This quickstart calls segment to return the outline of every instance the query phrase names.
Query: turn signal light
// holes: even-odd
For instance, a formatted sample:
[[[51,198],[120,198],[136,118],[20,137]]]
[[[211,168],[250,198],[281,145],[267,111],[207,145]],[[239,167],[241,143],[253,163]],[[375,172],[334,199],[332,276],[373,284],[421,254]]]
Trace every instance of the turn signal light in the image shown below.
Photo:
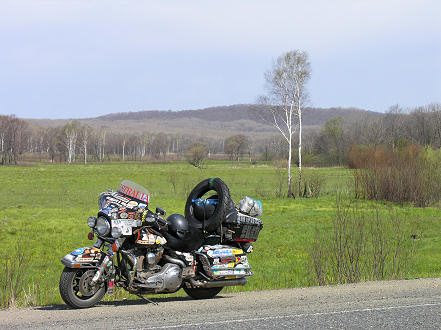
[[[89,240],[92,240],[93,238],[93,233],[91,232],[89,232],[88,237]]]
[[[113,252],[117,252],[118,248],[117,244],[115,243],[113,243],[112,246],[112,250]]]

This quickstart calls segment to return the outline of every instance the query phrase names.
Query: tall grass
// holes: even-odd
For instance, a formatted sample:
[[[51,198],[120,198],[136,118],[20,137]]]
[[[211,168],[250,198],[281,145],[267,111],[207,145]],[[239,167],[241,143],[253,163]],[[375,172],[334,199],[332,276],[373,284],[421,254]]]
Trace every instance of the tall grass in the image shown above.
[[[416,239],[420,234],[417,226],[417,222],[405,217],[392,210],[385,211],[378,208],[371,210],[364,210],[356,205],[345,204],[338,196],[336,213],[332,223],[332,231],[321,231],[316,229],[314,242],[311,247],[311,263],[316,280],[319,285],[342,283],[350,283],[369,280],[380,280],[394,278],[404,278],[412,265],[416,247]]]
[[[31,260],[30,257],[29,252],[24,245],[23,241],[20,239],[16,242],[15,248],[11,248],[9,252],[0,255],[0,308],[16,307],[18,301],[21,297],[23,292],[25,274],[28,269]]]
[[[384,200],[401,203],[406,202],[410,202],[416,206],[422,207],[438,203],[441,199],[441,151],[423,147],[416,145],[410,145],[403,148],[393,150],[385,146],[375,147],[360,147],[354,146],[351,151],[349,159],[352,167],[358,169],[354,172],[355,180],[355,189],[356,197],[377,200]]]

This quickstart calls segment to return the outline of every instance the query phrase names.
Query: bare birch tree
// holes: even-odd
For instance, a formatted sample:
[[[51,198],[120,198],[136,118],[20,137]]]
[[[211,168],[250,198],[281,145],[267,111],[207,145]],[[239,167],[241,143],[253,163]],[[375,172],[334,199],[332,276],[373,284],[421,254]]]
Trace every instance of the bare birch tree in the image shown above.
[[[121,137],[122,151],[122,161],[125,161],[125,149],[128,137],[128,135],[127,134],[123,134]]]
[[[99,160],[103,162],[104,160],[105,155],[106,139],[108,128],[105,126],[101,126],[99,130],[97,138],[98,138],[98,156]]]
[[[68,163],[71,163],[75,161],[75,155],[76,143],[78,135],[78,127],[76,123],[74,122],[69,122],[71,123],[66,124],[63,129],[64,137],[64,142],[67,152],[68,155],[67,159]]]
[[[293,50],[279,56],[273,65],[273,68],[265,73],[267,95],[261,98],[261,102],[266,105],[265,109],[270,112],[270,117],[266,116],[281,134],[288,145],[288,197],[294,197],[291,185],[292,179],[291,170],[293,139],[293,135],[298,127],[298,140],[299,138],[298,151],[299,177],[298,182],[299,195],[301,195],[302,169],[302,111],[307,98],[306,85],[310,77],[310,63],[306,52],[298,50]]]
[[[2,164],[6,162],[6,155],[5,157],[6,151],[6,138],[8,130],[9,118],[10,117],[4,116],[0,116],[0,160],[1,164]]]
[[[84,164],[87,164],[87,153],[89,141],[91,135],[92,129],[90,126],[86,125],[82,127],[80,131],[81,145],[81,150],[83,154],[84,158]]]

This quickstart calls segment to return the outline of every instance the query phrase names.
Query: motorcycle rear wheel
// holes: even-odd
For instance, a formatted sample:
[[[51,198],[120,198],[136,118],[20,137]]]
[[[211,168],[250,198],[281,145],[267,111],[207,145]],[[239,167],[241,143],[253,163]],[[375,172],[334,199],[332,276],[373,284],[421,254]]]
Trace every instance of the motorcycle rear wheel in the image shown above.
[[[65,267],[60,278],[59,288],[61,297],[65,303],[74,308],[86,308],[91,307],[101,300],[105,293],[105,286],[97,287],[90,287],[88,284],[95,273],[95,269],[74,269]]]
[[[224,287],[204,288],[188,288],[184,286],[183,287],[184,290],[191,298],[196,299],[208,299],[212,298],[218,294],[223,288]]]

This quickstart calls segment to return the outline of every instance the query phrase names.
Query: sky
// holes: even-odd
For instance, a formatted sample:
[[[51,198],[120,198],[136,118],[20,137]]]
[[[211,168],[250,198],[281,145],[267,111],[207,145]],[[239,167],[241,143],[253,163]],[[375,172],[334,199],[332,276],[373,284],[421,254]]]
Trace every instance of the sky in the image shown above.
[[[316,107],[353,107],[382,112],[396,104],[409,108],[441,101],[441,1],[435,0],[226,0],[219,1],[197,0],[0,0],[0,115],[14,114],[22,118],[87,118],[117,112],[152,110],[183,110],[235,104],[254,103],[264,92],[264,72],[270,69],[274,60],[285,52],[296,49],[308,51],[312,69],[311,79],[307,87],[310,95],[309,105]]]

